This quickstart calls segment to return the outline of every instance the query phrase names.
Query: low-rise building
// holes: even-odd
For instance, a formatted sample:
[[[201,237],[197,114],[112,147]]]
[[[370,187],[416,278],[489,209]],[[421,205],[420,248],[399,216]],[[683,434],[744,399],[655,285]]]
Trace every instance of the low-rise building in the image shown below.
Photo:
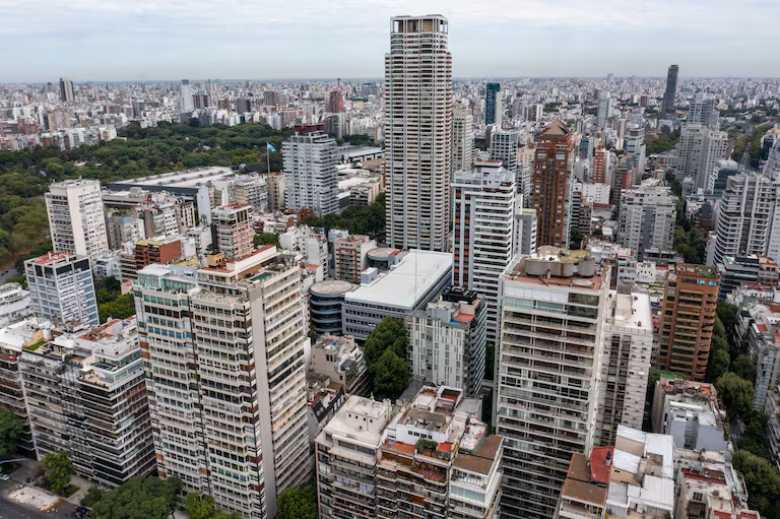
[[[11,282],[0,285],[0,328],[24,319],[32,314],[33,310],[29,291],[23,289],[20,284]]]
[[[334,241],[334,255],[335,275],[336,279],[347,281],[351,283],[360,283],[361,272],[366,268],[366,260],[368,252],[376,248],[376,242],[365,235],[351,235]]]
[[[341,335],[343,327],[343,315],[342,310],[346,294],[359,287],[354,284],[340,280],[327,280],[313,284],[309,290],[309,305],[310,323],[312,331],[319,335],[324,334]]]
[[[353,337],[325,335],[320,337],[312,347],[309,370],[320,377],[327,377],[331,382],[342,385],[347,395],[364,395],[367,390],[367,369],[362,349],[358,347]]]

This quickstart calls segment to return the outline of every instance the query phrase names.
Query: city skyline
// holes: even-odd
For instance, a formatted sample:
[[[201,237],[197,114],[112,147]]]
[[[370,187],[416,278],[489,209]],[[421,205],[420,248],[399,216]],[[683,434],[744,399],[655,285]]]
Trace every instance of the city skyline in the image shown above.
[[[181,3],[148,1],[139,5],[88,0],[74,2],[5,0],[0,3],[0,16],[8,22],[0,29],[0,34],[13,43],[0,56],[4,64],[3,82],[39,82],[62,76],[84,81],[153,80],[212,77],[277,79],[381,77],[389,19],[396,14],[441,14],[448,18],[455,77],[597,77],[611,73],[621,76],[663,76],[669,63],[680,63],[682,77],[764,77],[778,75],[772,65],[780,38],[772,29],[772,21],[780,15],[780,5],[763,0],[746,3],[648,1],[638,6],[617,0],[604,3],[528,1],[521,6],[502,0],[482,6],[461,2],[371,2],[368,8],[348,0],[325,6],[305,0],[273,6],[204,3],[199,0]],[[737,31],[749,26],[750,32]]]

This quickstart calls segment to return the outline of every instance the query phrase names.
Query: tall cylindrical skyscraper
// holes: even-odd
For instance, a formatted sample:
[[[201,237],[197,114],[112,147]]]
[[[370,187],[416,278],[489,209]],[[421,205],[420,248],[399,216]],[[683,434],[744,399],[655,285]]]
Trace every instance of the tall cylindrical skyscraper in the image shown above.
[[[385,59],[385,155],[387,159],[387,241],[390,247],[442,251],[449,250],[450,173],[453,93],[452,86],[452,58],[447,46],[448,24],[446,18],[440,15],[428,15],[419,17],[401,16],[392,18],[391,48]]]
[[[662,107],[662,115],[672,114],[674,111],[679,69],[679,65],[671,65],[668,70],[665,90]]]

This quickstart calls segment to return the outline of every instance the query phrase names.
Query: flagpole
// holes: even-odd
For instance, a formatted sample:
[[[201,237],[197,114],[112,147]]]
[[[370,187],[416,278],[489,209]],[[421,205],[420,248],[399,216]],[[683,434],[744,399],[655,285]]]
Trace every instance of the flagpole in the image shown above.
[[[267,174],[270,175],[270,152],[269,145],[270,144],[266,143],[266,148],[267,168]]]

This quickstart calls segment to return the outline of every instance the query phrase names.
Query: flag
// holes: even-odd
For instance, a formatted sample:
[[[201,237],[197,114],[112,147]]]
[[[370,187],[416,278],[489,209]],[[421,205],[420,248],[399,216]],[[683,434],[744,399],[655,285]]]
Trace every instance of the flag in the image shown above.
[[[267,152],[271,153],[275,153],[277,151],[275,147],[270,143],[266,143],[266,146]]]

